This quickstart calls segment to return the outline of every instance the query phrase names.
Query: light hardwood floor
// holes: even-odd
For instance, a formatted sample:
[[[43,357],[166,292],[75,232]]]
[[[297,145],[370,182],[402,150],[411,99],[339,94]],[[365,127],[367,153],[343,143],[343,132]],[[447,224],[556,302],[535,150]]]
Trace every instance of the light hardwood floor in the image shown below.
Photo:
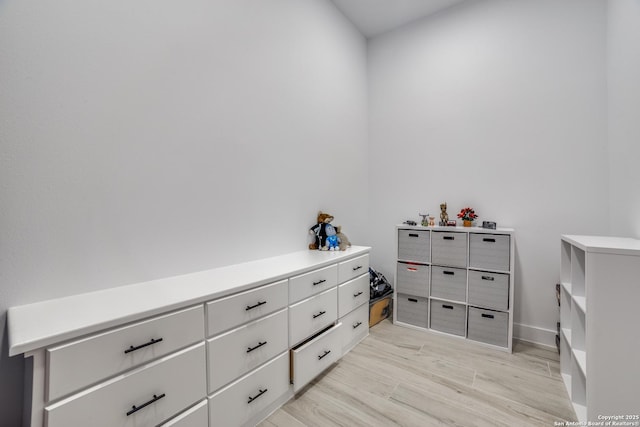
[[[576,421],[575,416],[560,376],[558,353],[518,342],[512,354],[490,349],[462,340],[396,326],[386,320],[370,328],[370,335],[324,374],[315,380],[294,398],[261,423],[259,427],[394,426],[553,426],[556,421]]]

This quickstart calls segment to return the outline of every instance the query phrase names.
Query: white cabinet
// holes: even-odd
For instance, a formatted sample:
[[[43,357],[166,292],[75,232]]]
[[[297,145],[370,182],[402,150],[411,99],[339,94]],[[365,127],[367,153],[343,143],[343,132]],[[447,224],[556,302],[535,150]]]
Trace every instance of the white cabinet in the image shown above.
[[[236,265],[10,308],[8,312],[9,355],[25,354],[28,371],[26,389],[31,392],[26,401],[24,424],[36,427],[133,426],[159,426],[191,427],[255,425],[284,403],[314,377],[368,334],[368,282],[369,248],[353,246],[345,251],[329,252],[306,250]]]
[[[640,400],[637,390],[640,379],[640,371],[637,367],[640,347],[636,331],[638,304],[640,297],[640,239],[593,236],[561,236],[561,323],[560,346],[561,373],[578,418],[582,422],[598,420],[599,415],[621,415],[623,421],[637,422],[638,418],[624,418],[638,416]]]
[[[394,323],[404,326],[431,330],[467,339],[510,352],[512,348],[514,282],[514,235],[511,229],[492,230],[473,227],[424,227],[401,225],[396,227],[397,235],[397,263],[394,294],[396,303],[394,307]]]

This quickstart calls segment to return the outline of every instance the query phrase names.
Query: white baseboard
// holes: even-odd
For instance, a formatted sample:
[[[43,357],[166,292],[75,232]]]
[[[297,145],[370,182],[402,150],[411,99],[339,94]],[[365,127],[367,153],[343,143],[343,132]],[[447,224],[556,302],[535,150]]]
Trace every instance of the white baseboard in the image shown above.
[[[555,341],[556,331],[523,324],[513,323],[513,337],[515,339],[532,343],[549,348],[550,349],[556,350],[556,346]]]

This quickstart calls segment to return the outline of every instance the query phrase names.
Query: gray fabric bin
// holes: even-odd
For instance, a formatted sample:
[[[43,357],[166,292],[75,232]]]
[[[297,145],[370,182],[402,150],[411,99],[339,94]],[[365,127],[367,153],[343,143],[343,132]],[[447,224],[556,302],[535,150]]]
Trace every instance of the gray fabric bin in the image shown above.
[[[427,328],[428,320],[428,299],[423,297],[401,294],[397,294],[396,307],[397,307],[396,318],[397,321],[425,328]]]
[[[431,256],[432,264],[436,264],[446,266],[467,268],[467,232],[456,232],[434,231],[432,234],[432,252]]]
[[[470,259],[469,265],[473,268],[494,270],[506,272],[510,270],[510,235],[505,235],[482,233],[470,233],[470,242],[469,247]]]
[[[466,302],[467,270],[459,268],[435,266],[432,266],[431,271],[431,288],[430,295],[434,297],[457,301]]]
[[[398,232],[398,259],[402,260],[426,263],[430,262],[430,248],[431,244],[430,239],[430,230],[399,229]]]
[[[430,302],[430,328],[439,331],[462,336],[465,336],[466,328],[466,306],[462,304],[458,304],[444,301],[431,299]]]
[[[468,334],[468,339],[503,347],[508,347],[508,326],[509,322],[508,313],[504,312],[482,309],[474,307],[469,307]]]
[[[469,273],[468,300],[469,304],[498,310],[509,310],[509,275],[507,274],[470,270]]]
[[[424,297],[428,297],[429,277],[429,265],[401,262],[397,263],[396,285],[398,293],[413,295]]]

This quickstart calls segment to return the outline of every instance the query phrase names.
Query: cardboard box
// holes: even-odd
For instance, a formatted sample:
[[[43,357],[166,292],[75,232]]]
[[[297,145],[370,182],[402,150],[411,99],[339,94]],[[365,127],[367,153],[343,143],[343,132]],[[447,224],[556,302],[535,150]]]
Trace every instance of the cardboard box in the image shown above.
[[[392,294],[370,301],[370,307],[369,311],[370,315],[369,322],[369,328],[390,316],[392,312]]]

